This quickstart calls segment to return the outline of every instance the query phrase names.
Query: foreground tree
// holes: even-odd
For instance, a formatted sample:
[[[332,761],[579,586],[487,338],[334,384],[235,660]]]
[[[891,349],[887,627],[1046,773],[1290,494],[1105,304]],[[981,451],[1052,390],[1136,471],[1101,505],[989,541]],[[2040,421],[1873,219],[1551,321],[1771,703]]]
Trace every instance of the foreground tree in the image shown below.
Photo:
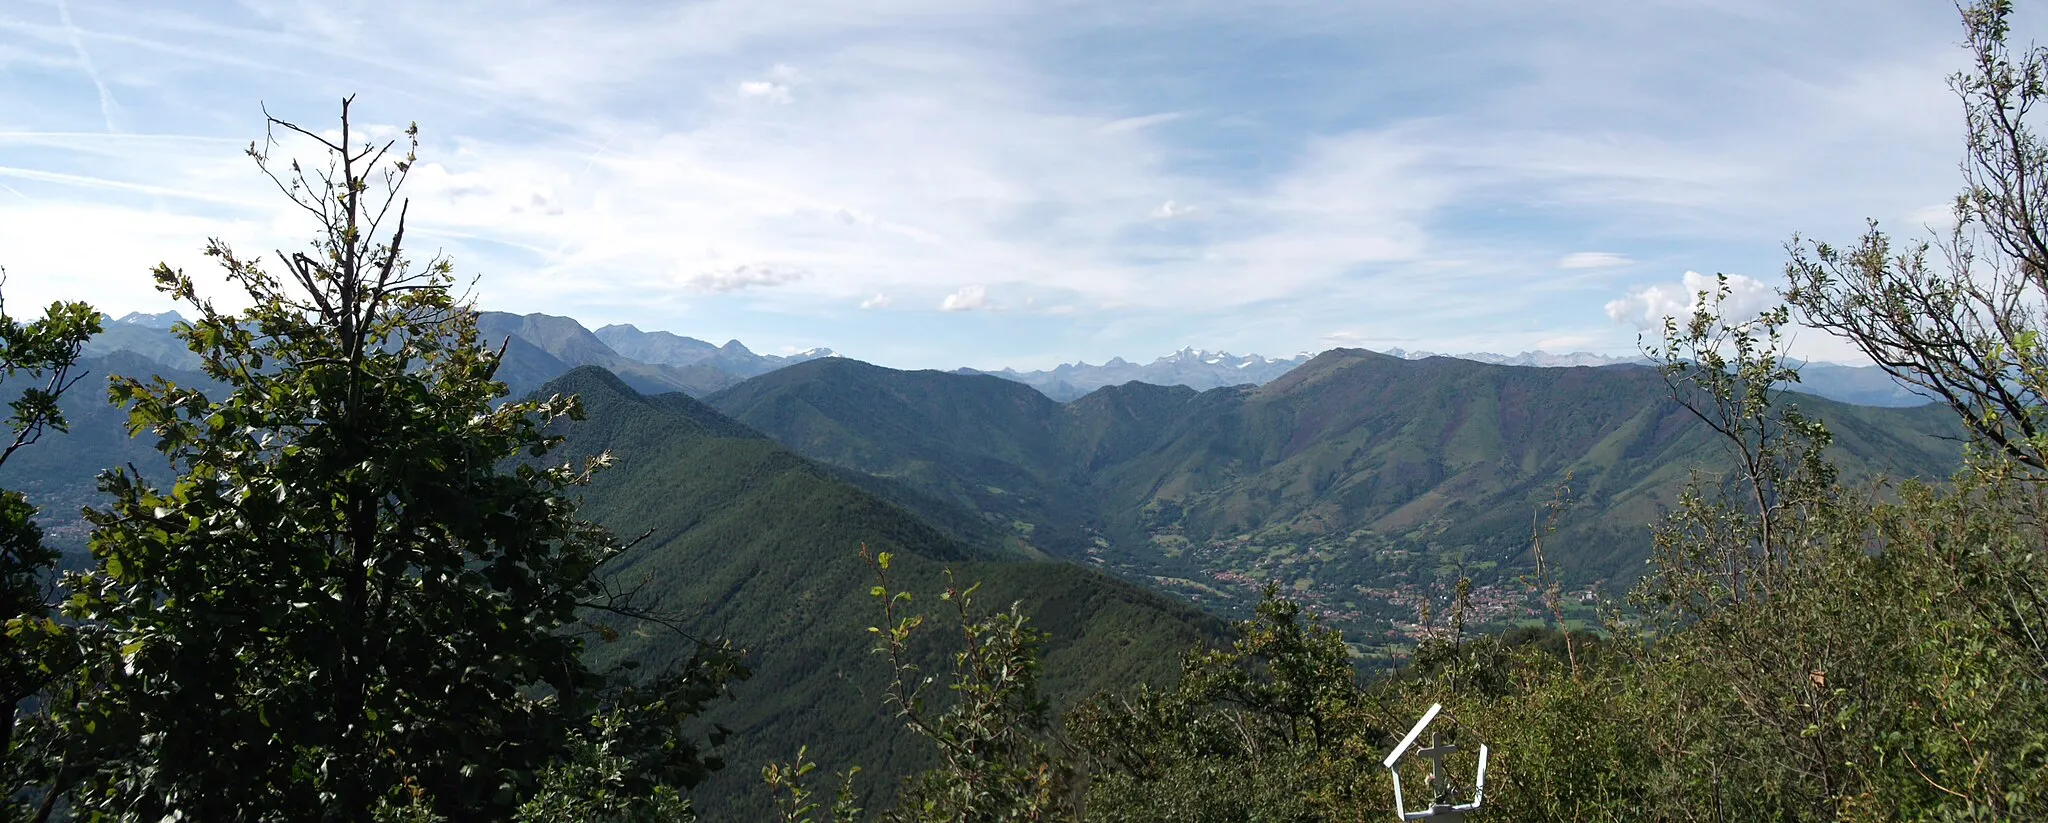
[[[1387,785],[1377,763],[1389,741],[1390,718],[1378,701],[1361,689],[1342,637],[1268,586],[1253,618],[1236,625],[1237,638],[1228,649],[1193,648],[1184,656],[1180,684],[1167,691],[1145,687],[1120,695],[1100,695],[1078,706],[1065,720],[1082,770],[1088,777],[1085,797],[1090,819],[1118,821],[1346,820],[1382,812]]]
[[[2048,799],[2048,614],[2038,594],[2048,582],[2043,488],[2019,481],[2018,462],[1992,444],[1942,488],[1920,483],[1843,485],[1823,456],[1829,432],[1769,388],[1787,378],[1778,331],[1790,315],[1774,311],[1747,323],[1727,323],[1704,293],[1689,323],[1671,328],[1665,363],[1678,397],[1712,422],[1737,456],[1738,471],[1721,477],[1701,472],[1656,531],[1652,572],[1637,590],[1636,604],[1656,642],[1635,638],[1630,666],[1616,673],[1610,717],[1628,718],[1639,744],[1629,759],[1644,765],[1626,787],[1655,818],[1678,820],[1769,819],[1797,820],[2035,819]],[[1624,775],[1626,759],[1605,772]]]
[[[32,790],[48,781],[47,754],[35,729],[22,728],[40,719],[24,713],[25,704],[75,661],[64,632],[50,619],[58,553],[46,546],[34,518],[36,510],[21,493],[0,490],[0,708],[6,713],[0,717],[0,820],[30,814],[27,804],[42,801]],[[10,402],[6,433],[0,435],[0,466],[20,449],[36,442],[46,431],[64,432],[68,426],[57,401],[86,375],[76,368],[84,343],[100,331],[100,316],[84,303],[52,303],[40,319],[24,322],[9,316],[0,301],[0,379],[25,382]]]
[[[884,700],[912,732],[936,745],[942,766],[907,779],[898,796],[899,808],[882,816],[892,823],[987,823],[1060,820],[1068,817],[1065,792],[1070,775],[1054,761],[1048,741],[1049,708],[1038,692],[1038,653],[1045,639],[1014,604],[1006,611],[977,615],[972,598],[979,584],[960,589],[949,584],[939,599],[950,606],[958,631],[959,649],[952,653],[951,703],[939,711],[928,705],[927,687],[933,683],[909,657],[912,639],[924,625],[925,616],[906,611],[913,595],[889,588],[890,552],[870,556],[864,546],[861,554],[877,574],[871,594],[880,601],[885,625],[871,628],[878,637],[875,652],[887,658],[892,676]],[[843,802],[834,808],[835,817],[845,812]]]
[[[2048,48],[2011,45],[2011,0],[1976,0],[1961,9],[1972,68],[1950,79],[1963,105],[1965,131],[1964,188],[1953,203],[1953,228],[1934,242],[1897,242],[1874,223],[1852,247],[1794,240],[1787,298],[1807,321],[1852,343],[1890,374],[1952,407],[1972,436],[1972,458],[1951,492],[1909,487],[1906,501],[1919,509],[1883,537],[1917,554],[1924,563],[1900,570],[1929,595],[1909,615],[1941,642],[1927,641],[1914,652],[1942,675],[1911,683],[1917,704],[1880,750],[1912,761],[1922,789],[1992,814],[2038,813],[2048,782],[2048,743],[2009,725],[2016,717],[2025,729],[2048,728],[2048,555],[2041,550],[2044,501],[2040,481],[2048,478],[2048,227],[2048,148],[2035,128],[2036,109],[2048,96]],[[1983,688],[1956,681],[1967,674]]]
[[[683,669],[633,686],[584,664],[581,625],[592,611],[623,611],[598,574],[624,547],[604,529],[578,519],[569,492],[609,458],[574,466],[539,462],[559,441],[547,424],[581,414],[573,397],[499,404],[498,355],[480,346],[474,312],[451,293],[451,265],[441,257],[417,267],[405,257],[407,203],[397,194],[414,160],[415,131],[399,141],[358,144],[344,100],[338,140],[271,118],[271,135],[248,153],[321,231],[308,250],[279,255],[281,278],[215,239],[205,249],[251,306],[237,314],[218,311],[185,273],[158,266],[157,288],[192,308],[197,319],[176,329],[221,388],[214,394],[162,380],[115,380],[110,397],[128,408],[132,433],[152,435],[178,475],[164,488],[125,468],[101,476],[107,507],[89,513],[95,569],[71,578],[66,610],[93,651],[79,675],[81,698],[60,717],[70,742],[67,786],[79,810],[120,819],[365,820],[397,790],[404,805],[462,819],[504,819],[541,787],[542,772],[588,760],[588,735],[602,732],[607,781],[629,791],[688,786],[714,765],[676,728],[737,671],[730,655],[704,649]],[[271,153],[278,136],[320,149],[325,166],[276,165]],[[603,712],[634,719],[632,733],[590,719]]]
[[[1966,40],[1974,68],[1950,79],[1962,101],[1966,130],[1965,187],[1953,204],[1954,227],[1938,243],[1898,243],[1874,223],[1858,243],[1845,247],[1795,239],[1787,271],[1791,287],[1786,296],[1807,322],[1848,340],[1891,375],[1950,405],[1981,443],[2036,472],[2048,471],[2048,337],[2044,337],[2044,300],[2048,300],[2048,148],[2032,125],[2035,109],[2048,95],[2048,48],[2009,46],[2011,0],[1976,0],[1963,9]]]

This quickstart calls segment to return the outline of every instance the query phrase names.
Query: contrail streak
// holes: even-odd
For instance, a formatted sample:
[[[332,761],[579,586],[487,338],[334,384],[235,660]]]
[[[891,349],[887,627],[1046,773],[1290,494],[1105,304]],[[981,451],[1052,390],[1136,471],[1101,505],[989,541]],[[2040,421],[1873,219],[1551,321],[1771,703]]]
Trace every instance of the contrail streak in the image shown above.
[[[573,189],[583,176],[587,174],[597,160],[605,153],[616,138],[618,134],[615,130],[600,147],[587,159],[586,164],[570,181],[569,188]],[[547,258],[551,264],[561,260],[569,247],[576,240],[573,236],[564,239],[562,243]]]
[[[57,5],[61,21],[84,70],[97,88],[100,108],[106,129],[110,134],[119,131],[115,124],[114,112],[117,105],[108,87],[103,80],[83,43],[81,30],[73,22],[66,0],[58,0]]]
[[[76,187],[122,191],[155,196],[246,207],[257,206],[257,202],[206,192],[143,184],[131,183],[103,178],[5,166],[0,166],[0,178],[13,178]]]

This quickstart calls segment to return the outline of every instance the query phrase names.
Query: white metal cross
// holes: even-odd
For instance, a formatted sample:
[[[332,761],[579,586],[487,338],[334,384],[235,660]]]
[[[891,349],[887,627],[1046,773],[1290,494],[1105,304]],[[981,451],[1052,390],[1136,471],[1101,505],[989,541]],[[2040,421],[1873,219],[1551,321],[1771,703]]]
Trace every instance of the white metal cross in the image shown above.
[[[1430,747],[1415,751],[1416,756],[1430,759],[1431,766],[1428,783],[1433,790],[1432,802],[1436,803],[1450,796],[1452,789],[1447,776],[1443,770],[1443,761],[1449,755],[1458,750],[1458,746],[1440,743],[1440,732],[1432,731]]]
[[[1441,704],[1433,704],[1421,719],[1383,761],[1383,766],[1389,770],[1393,782],[1395,811],[1399,820],[1427,820],[1451,823],[1464,820],[1467,814],[1480,808],[1483,801],[1485,775],[1490,752],[1484,743],[1479,746],[1477,771],[1472,801],[1454,805],[1449,780],[1443,769],[1443,759],[1459,749],[1454,745],[1442,743],[1438,733],[1432,732],[1430,745],[1414,754],[1431,759],[1431,769],[1428,781],[1432,790],[1431,804],[1425,809],[1409,813],[1406,809],[1398,765],[1423,732],[1441,711]]]

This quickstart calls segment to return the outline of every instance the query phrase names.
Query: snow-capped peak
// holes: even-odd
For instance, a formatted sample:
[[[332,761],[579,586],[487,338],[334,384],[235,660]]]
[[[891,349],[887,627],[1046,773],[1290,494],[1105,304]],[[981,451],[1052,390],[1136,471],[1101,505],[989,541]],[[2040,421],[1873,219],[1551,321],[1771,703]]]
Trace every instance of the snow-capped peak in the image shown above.
[[[139,312],[131,312],[112,322],[143,326],[150,328],[167,329],[179,322],[183,322],[184,318],[175,310],[151,314]]]

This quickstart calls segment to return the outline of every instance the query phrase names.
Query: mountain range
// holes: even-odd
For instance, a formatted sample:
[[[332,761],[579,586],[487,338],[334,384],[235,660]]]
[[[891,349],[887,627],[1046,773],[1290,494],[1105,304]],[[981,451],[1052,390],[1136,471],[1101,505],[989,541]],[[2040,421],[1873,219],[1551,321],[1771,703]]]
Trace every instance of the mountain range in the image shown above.
[[[579,366],[597,366],[615,374],[635,390],[652,393],[677,391],[696,396],[730,386],[744,379],[798,362],[835,355],[830,349],[815,349],[787,357],[755,354],[735,339],[722,346],[665,332],[643,332],[630,325],[608,326],[594,333],[570,318],[542,314],[516,315],[502,312],[481,312],[478,328],[491,342],[504,341],[507,354],[499,376],[515,394],[522,394]]]
[[[699,397],[792,364],[841,355],[829,348],[815,348],[785,356],[756,354],[736,339],[721,345],[664,331],[647,332],[630,325],[609,325],[592,332],[571,317],[482,311],[478,324],[488,339],[507,348],[499,376],[516,395],[530,391],[578,366],[595,365],[612,372],[637,390],[653,393],[676,391]],[[1280,377],[1312,359],[1306,352],[1284,360],[1190,348],[1141,364],[1116,357],[1098,365],[1079,362],[1033,371],[956,369],[959,374],[987,374],[1028,385],[1057,402],[1071,402],[1095,390],[1134,382],[1203,390],[1241,385],[1262,385]],[[1811,362],[1802,365],[1800,391],[1858,405],[1905,407],[1926,404],[1929,399],[1896,382],[1877,367]],[[182,318],[175,312],[106,318],[104,333],[87,345],[87,353],[134,352],[172,369],[193,370],[198,362],[167,330]],[[1480,352],[1451,355],[1391,348],[1386,355],[1413,360],[1443,357],[1500,365],[1544,367],[1650,365],[1647,359],[1615,357],[1584,352],[1553,354],[1541,350],[1510,355]]]
[[[857,547],[898,553],[900,583],[930,593],[951,568],[961,581],[983,580],[988,605],[1018,602],[1054,635],[1045,670],[1064,678],[1045,684],[1056,701],[1172,674],[1178,652],[1221,633],[1220,616],[1240,615],[1266,585],[1282,587],[1345,632],[1361,661],[1395,661],[1420,633],[1417,611],[1441,608],[1458,578],[1474,581],[1472,624],[1506,626],[1538,619],[1524,574],[1533,519],[1559,493],[1571,503],[1545,553],[1575,593],[1616,595],[1640,573],[1651,546],[1648,525],[1673,504],[1691,475],[1730,467],[1724,446],[1677,402],[1657,370],[1630,364],[1537,368],[1336,348],[1265,381],[1204,389],[1126,381],[1063,402],[1002,374],[896,370],[819,352],[801,362],[618,325],[592,333],[568,318],[487,314],[481,324],[507,348],[500,376],[523,392],[581,394],[590,416],[564,430],[570,455],[610,451],[619,463],[585,491],[585,514],[623,534],[647,534],[615,572],[699,636],[726,636],[746,649],[756,676],[706,719],[735,729],[728,770],[701,797],[706,809],[758,817],[758,766],[806,744],[827,768],[857,762],[885,780],[928,763],[882,709],[866,628],[876,621]],[[164,463],[89,383],[64,398],[74,424],[7,463],[0,485],[28,493],[53,541],[77,564],[86,542],[79,508],[97,501],[91,479],[101,467],[129,463],[160,473]],[[1830,453],[1848,477],[1945,477],[1960,461],[1958,425],[1942,407],[1880,408],[1791,393],[1785,399],[1829,424],[1837,439]],[[161,317],[111,323],[83,365],[94,374],[158,374],[185,384],[206,379],[174,365]],[[636,631],[594,653],[657,665],[691,648],[678,638]],[[1261,362],[1186,351],[1178,366],[1253,369]],[[1585,621],[1593,607],[1574,599],[1566,617]]]
[[[1573,504],[1549,553],[1571,583],[1617,594],[1640,573],[1650,548],[1648,525],[1675,502],[1692,470],[1729,466],[1723,445],[1671,396],[1661,374],[1641,366],[1531,368],[1440,357],[1412,361],[1353,348],[1325,352],[1266,385],[1197,390],[1135,383],[1103,388],[1064,405],[1017,383],[989,375],[893,370],[845,359],[814,361],[779,370],[705,397],[706,404],[814,459],[894,480],[1005,525],[1035,549],[1157,585],[1226,613],[1253,600],[1267,583],[1285,586],[1357,637],[1379,637],[1397,645],[1413,638],[1413,612],[1460,576],[1474,578],[1493,618],[1526,613],[1517,577],[1526,566],[1532,515],[1563,488]],[[1833,455],[1847,476],[1945,476],[1958,464],[1957,427],[1945,409],[1860,407],[1805,394],[1786,397],[1835,428]]]

